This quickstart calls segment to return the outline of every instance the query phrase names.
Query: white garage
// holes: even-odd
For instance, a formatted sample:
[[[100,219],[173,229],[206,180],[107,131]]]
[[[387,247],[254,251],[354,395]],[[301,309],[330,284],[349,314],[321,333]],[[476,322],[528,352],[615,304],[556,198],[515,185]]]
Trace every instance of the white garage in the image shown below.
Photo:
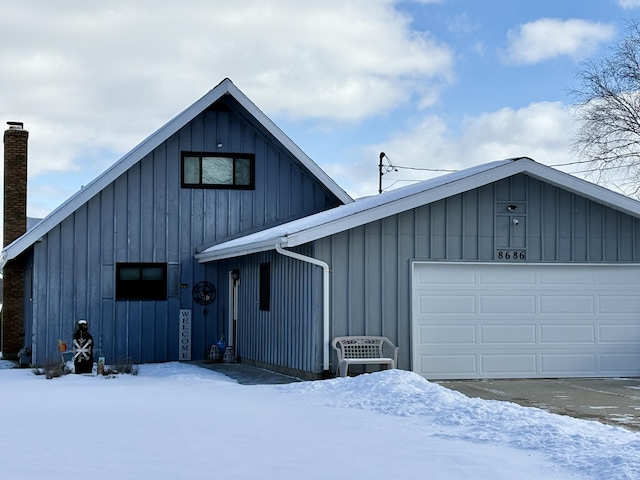
[[[601,377],[640,376],[640,266],[620,264],[540,264],[510,263],[446,263],[413,261],[412,269],[412,370],[429,379]]]

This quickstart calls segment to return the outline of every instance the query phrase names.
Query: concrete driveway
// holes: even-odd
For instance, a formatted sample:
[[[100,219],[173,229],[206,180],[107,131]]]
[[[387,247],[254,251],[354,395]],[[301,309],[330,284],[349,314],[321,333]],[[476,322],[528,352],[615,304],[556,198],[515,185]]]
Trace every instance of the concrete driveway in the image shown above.
[[[435,382],[445,387],[460,392],[468,396],[491,400],[509,401],[527,407],[536,407],[554,413],[590,420],[596,420],[607,424],[619,426],[636,431],[640,431],[640,378],[600,379],[590,379],[578,378],[573,379],[472,380],[464,381],[459,380],[441,381]]]

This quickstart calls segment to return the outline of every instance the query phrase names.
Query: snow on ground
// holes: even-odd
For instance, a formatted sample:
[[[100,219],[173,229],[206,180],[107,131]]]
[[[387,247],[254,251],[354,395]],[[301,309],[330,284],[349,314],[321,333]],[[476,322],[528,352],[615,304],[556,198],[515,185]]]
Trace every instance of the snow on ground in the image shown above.
[[[204,478],[265,479],[312,479],[340,478],[361,479],[547,479],[640,479],[640,434],[590,421],[578,420],[504,402],[471,399],[405,371],[389,370],[355,377],[280,385],[245,386],[213,371],[182,363],[141,365],[139,376],[124,375],[113,378],[71,375],[49,380],[33,374],[30,369],[11,369],[12,363],[0,360],[0,469],[2,478],[58,480],[88,475],[90,479],[181,479]]]

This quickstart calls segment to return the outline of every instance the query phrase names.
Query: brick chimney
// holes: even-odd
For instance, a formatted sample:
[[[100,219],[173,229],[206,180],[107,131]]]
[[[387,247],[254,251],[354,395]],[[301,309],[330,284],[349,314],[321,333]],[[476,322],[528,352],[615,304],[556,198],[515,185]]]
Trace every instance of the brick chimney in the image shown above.
[[[21,122],[7,122],[9,127],[4,133],[4,211],[3,234],[3,248],[26,232],[27,167],[27,147],[28,133]],[[16,358],[24,343],[24,263],[18,258],[7,263],[3,270],[3,301],[2,326],[0,350],[5,358]]]

